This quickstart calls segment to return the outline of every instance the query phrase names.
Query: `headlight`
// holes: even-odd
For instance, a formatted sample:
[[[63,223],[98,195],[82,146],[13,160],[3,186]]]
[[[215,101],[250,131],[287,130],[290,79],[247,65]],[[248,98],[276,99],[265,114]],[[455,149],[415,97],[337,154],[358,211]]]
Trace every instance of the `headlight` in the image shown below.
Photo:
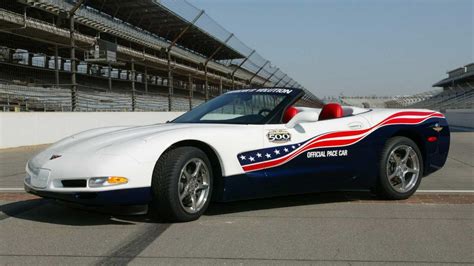
[[[94,177],[89,179],[88,184],[89,182],[89,187],[101,187],[117,185],[124,184],[128,183],[128,179],[124,177],[114,176],[110,176],[108,177]]]

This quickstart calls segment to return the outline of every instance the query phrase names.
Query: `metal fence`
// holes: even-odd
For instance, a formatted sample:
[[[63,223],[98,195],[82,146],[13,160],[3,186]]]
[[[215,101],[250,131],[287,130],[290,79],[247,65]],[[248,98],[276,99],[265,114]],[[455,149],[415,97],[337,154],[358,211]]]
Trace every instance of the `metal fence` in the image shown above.
[[[156,4],[164,6],[169,10],[190,23],[196,19],[194,24],[202,29],[239,53],[245,56],[245,58],[231,60],[219,61],[219,63],[229,66],[232,65],[241,67],[264,78],[269,83],[275,84],[276,86],[300,88],[304,89],[304,87],[289,76],[276,66],[272,65],[270,61],[266,59],[256,51],[245,44],[237,37],[233,34],[225,29],[205,13],[201,15],[202,10],[196,7],[184,0],[153,0]]]

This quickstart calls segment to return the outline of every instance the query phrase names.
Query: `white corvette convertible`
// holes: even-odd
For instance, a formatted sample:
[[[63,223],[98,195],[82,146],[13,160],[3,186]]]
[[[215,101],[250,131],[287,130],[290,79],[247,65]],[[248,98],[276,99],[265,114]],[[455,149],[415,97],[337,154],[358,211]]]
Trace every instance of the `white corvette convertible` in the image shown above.
[[[421,178],[441,168],[446,160],[449,148],[449,128],[443,114],[428,110],[365,109],[354,107],[343,107],[332,102],[321,109],[297,107],[297,102],[304,94],[302,90],[287,88],[258,88],[231,91],[203,104],[168,123],[134,127],[109,127],[90,130],[65,138],[38,154],[26,164],[25,190],[39,196],[88,205],[126,205],[149,204],[165,219],[173,221],[190,221],[200,217],[212,201],[224,201],[344,189],[371,189],[384,198],[403,199],[413,194],[421,182]]]

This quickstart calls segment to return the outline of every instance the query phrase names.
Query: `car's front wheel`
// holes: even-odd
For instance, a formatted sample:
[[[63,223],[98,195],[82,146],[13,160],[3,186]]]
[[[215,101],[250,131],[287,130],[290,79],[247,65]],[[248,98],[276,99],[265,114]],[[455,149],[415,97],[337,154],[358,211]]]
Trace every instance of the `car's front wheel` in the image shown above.
[[[153,206],[158,213],[159,218],[172,222],[184,222],[198,219],[205,211],[209,205],[212,191],[212,184],[213,178],[211,165],[209,159],[203,151],[194,147],[179,147],[168,151],[163,154],[157,163],[154,170],[152,182],[153,200]]]
[[[410,197],[417,189],[421,182],[423,170],[423,159],[419,149],[415,142],[408,138],[404,137],[393,137],[387,141],[383,150],[379,167],[379,176],[376,189],[377,195],[382,198],[398,200]]]

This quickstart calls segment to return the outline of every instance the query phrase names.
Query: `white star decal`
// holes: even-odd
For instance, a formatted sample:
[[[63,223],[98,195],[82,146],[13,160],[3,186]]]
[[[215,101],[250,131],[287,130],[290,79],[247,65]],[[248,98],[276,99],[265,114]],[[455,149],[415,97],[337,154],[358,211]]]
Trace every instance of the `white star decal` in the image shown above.
[[[293,145],[292,148],[293,149],[297,148]]]
[[[286,152],[290,151],[286,148],[284,148],[284,151]]]
[[[298,144],[298,146],[301,146],[301,144]]]
[[[274,152],[276,155],[280,154],[280,151],[277,149],[275,149]]]
[[[263,157],[262,156],[262,154],[258,153],[255,155],[259,158]]]
[[[267,153],[267,154],[264,155],[268,158],[271,158],[271,155]]]
[[[246,157],[242,155],[240,157],[241,160],[246,160]]]
[[[251,162],[255,161],[255,158],[251,156],[250,155],[249,159]]]

